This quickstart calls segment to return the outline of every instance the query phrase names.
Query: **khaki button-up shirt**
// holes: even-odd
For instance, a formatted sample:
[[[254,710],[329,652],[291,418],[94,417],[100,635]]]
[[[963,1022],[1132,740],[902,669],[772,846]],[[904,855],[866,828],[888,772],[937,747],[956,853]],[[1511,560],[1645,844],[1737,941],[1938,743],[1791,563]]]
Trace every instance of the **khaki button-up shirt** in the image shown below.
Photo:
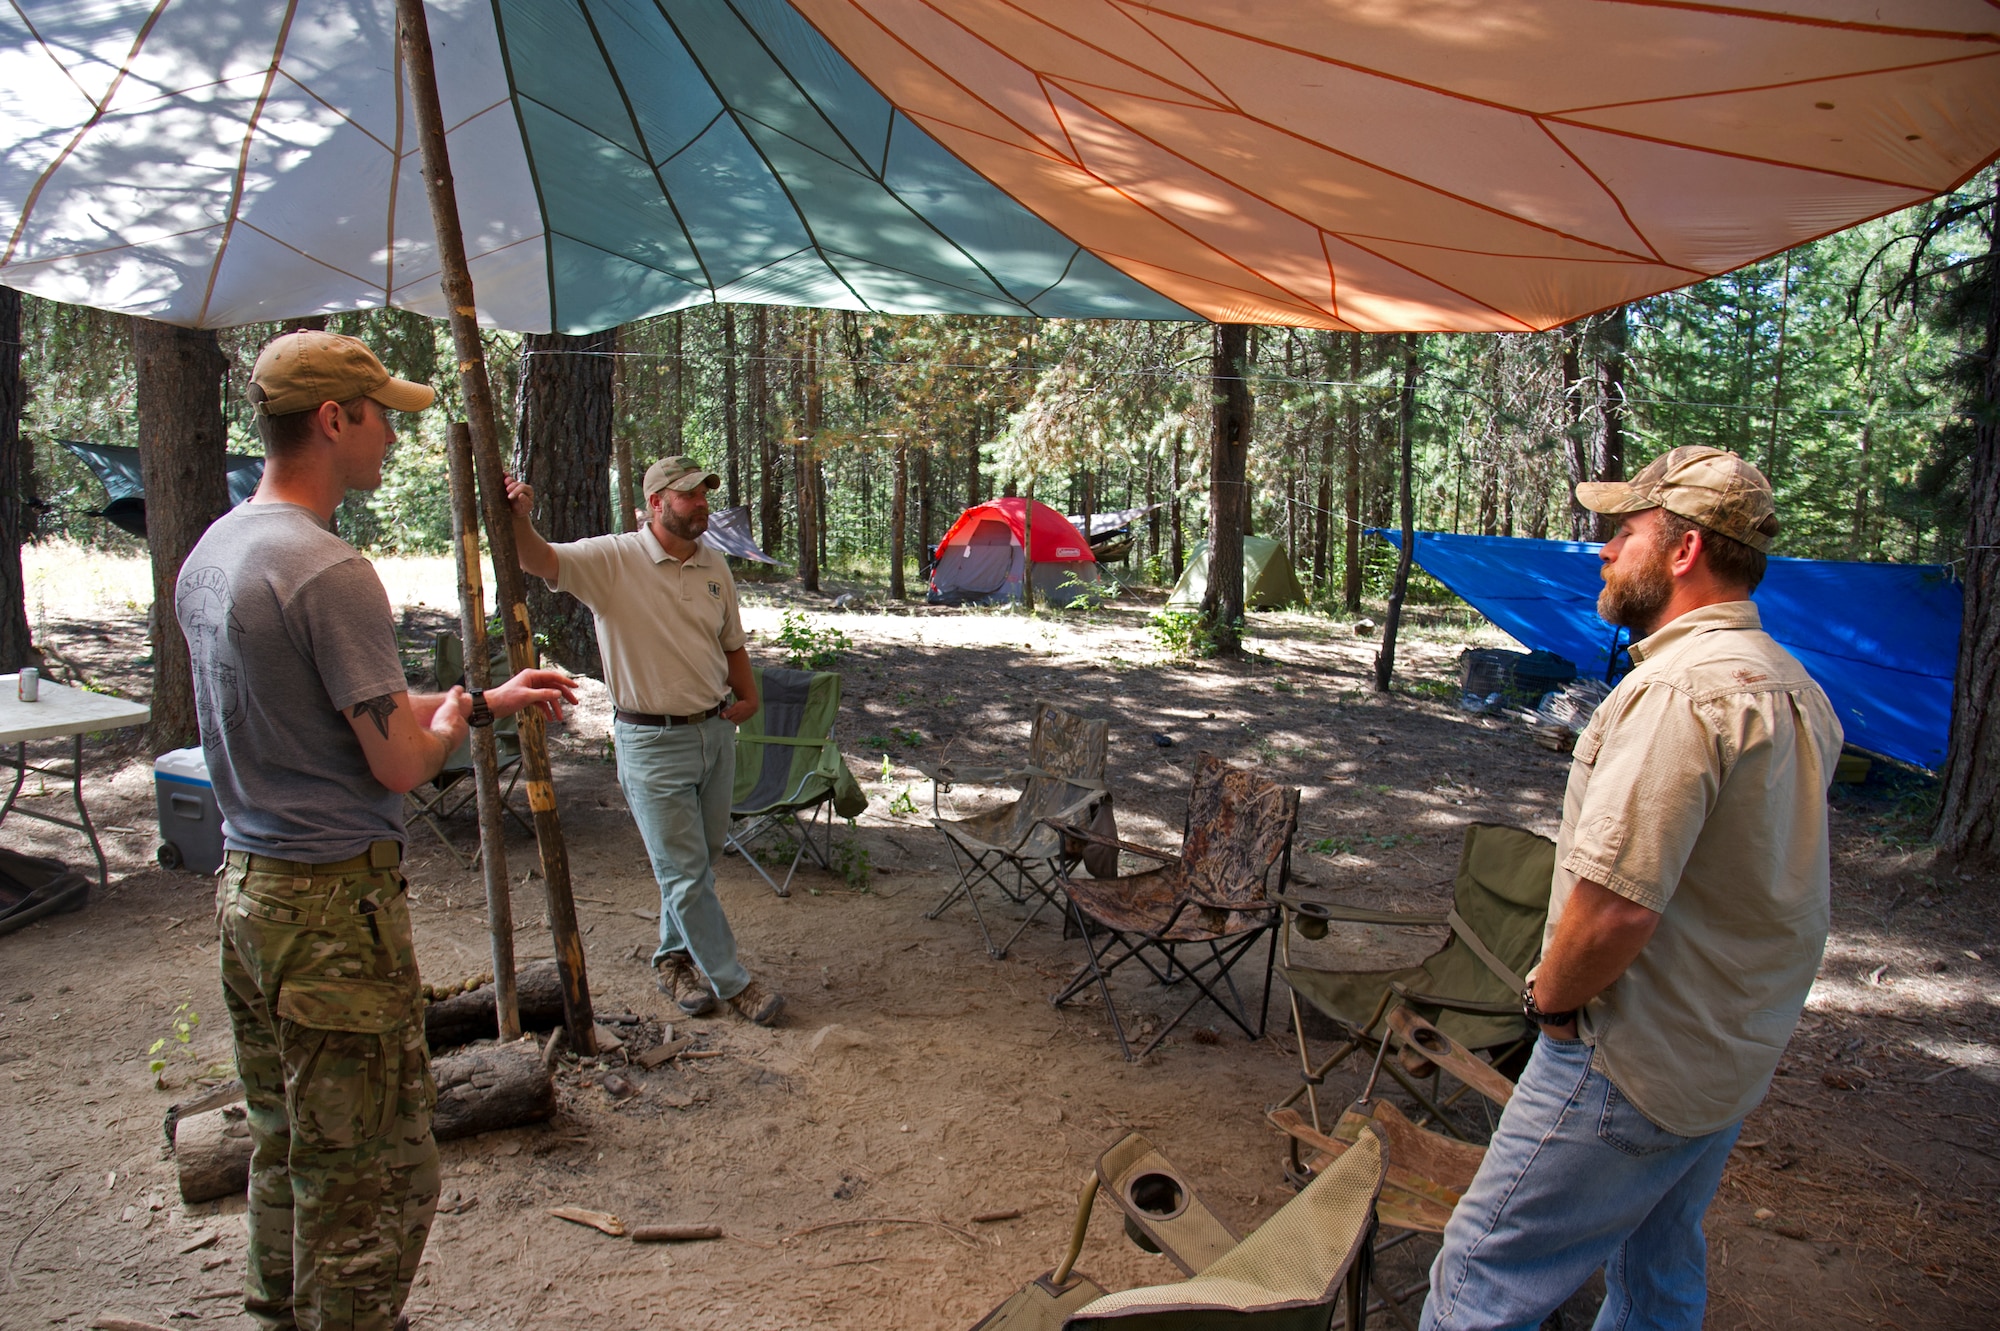
[[[1546,939],[1551,941],[1575,882],[1586,878],[1663,915],[1655,933],[1626,972],[1582,1011],[1581,1032],[1595,1047],[1595,1063],[1645,1116],[1669,1131],[1693,1137],[1739,1121],[1763,1097],[1816,974],[1828,931],[1830,870],[1826,794],[1843,735],[1828,698],[1801,665],[1764,632],[1754,603],[1740,600],[1686,612],[1630,649],[1637,666],[1606,699],[1578,739],[1565,797]]]
[[[729,691],[726,654],[745,645],[734,581],[722,554],[703,544],[685,562],[669,555],[647,527],[637,531],[553,545],[558,561],[556,589],[572,594],[592,609],[609,691],[618,708],[651,714],[690,715],[713,708]]]

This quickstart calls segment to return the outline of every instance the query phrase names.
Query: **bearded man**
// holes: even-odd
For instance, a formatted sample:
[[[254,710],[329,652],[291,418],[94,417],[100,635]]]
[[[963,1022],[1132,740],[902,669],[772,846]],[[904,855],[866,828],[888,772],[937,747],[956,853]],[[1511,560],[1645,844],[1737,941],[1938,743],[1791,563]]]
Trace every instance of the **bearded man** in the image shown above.
[[[784,1003],[782,996],[753,980],[738,958],[735,936],[715,891],[715,865],[725,848],[734,778],[735,728],[760,709],[731,571],[720,553],[698,541],[709,523],[708,494],[722,479],[687,456],[668,456],[649,467],[643,482],[648,521],[639,531],[551,545],[531,525],[533,489],[510,476],[506,481],[521,568],[592,608],[609,690],[616,706],[614,735],[619,782],[647,849],[662,898],[655,982],[688,1017],[707,1013],[718,998],[758,1025],[773,1025]]]
[[[1529,978],[1523,1006],[1540,1036],[1478,1172],[1447,1225],[1424,1313],[1425,1329],[1535,1328],[1602,1265],[1608,1290],[1596,1327],[1700,1328],[1706,1299],[1704,1216],[1745,1116],[1763,1099],[1816,973],[1828,931],[1830,879],[1826,795],[1843,732],[1823,691],[1762,629],[1753,595],[1778,526],[1770,482],[1739,456],[1709,446],[1676,447],[1630,481],[1579,484],[1578,501],[1621,522],[1602,552],[1601,616],[1632,629],[1634,666],[1577,738],[1564,804],[1543,957]]]

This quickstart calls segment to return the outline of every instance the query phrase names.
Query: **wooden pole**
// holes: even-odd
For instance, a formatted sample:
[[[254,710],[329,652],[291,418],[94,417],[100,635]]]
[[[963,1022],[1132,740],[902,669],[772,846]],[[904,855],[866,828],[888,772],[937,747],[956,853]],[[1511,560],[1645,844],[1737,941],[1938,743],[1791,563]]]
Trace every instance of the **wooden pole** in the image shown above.
[[[484,512],[511,665],[515,672],[535,665],[535,653],[525,601],[525,586],[513,538],[512,511],[506,499],[496,419],[449,160],[423,0],[397,0],[399,42],[410,85],[447,304],[470,431],[479,493]],[[564,986],[566,1026],[570,1047],[583,1056],[595,1053],[594,1023],[584,958],[571,889],[568,858],[556,807],[543,715],[533,708],[517,714],[523,773],[538,840],[557,964]]]
[[[1375,690],[1388,693],[1393,674],[1398,634],[1416,538],[1413,519],[1412,456],[1415,413],[1415,386],[1419,365],[1416,334],[1403,334],[1404,358],[1400,408],[1400,465],[1399,498],[1401,541],[1394,583],[1388,605],[1382,643],[1375,664]]]
[[[497,1026],[502,1041],[512,1041],[521,1035],[513,946],[514,927],[504,841],[503,812],[499,785],[497,743],[492,727],[475,727],[471,732],[483,872],[489,918]],[[470,428],[465,422],[452,422],[448,428],[447,456],[458,568],[465,678],[470,689],[484,690],[492,686],[479,534],[479,522]]]

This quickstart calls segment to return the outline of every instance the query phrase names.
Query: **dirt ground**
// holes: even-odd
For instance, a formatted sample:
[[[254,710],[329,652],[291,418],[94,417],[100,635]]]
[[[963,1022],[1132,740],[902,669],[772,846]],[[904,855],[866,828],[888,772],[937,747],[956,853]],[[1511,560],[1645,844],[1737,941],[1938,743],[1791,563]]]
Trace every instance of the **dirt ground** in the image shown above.
[[[1461,646],[1501,641],[1457,612],[1419,611],[1392,695],[1369,689],[1373,644],[1325,616],[1259,615],[1242,665],[1164,663],[1139,605],[1053,621],[984,612],[827,614],[827,599],[745,584],[754,655],[768,663],[783,608],[848,634],[840,742],[872,798],[846,853],[847,877],[807,871],[784,901],[732,857],[719,887],[751,969],[789,998],[783,1025],[763,1031],[729,1015],[672,1023],[716,1058],[617,1070],[641,1089],[618,1102],[598,1083],[607,1067],[565,1063],[555,1121],[442,1146],[446,1195],[409,1309],[416,1328],[965,1327],[1061,1255],[1078,1186],[1100,1150],[1129,1129],[1144,1131],[1246,1233],[1287,1199],[1279,1140],[1261,1115],[1299,1079],[1282,982],[1265,1041],[1247,1041],[1205,1005],[1143,1064],[1122,1062],[1100,1005],[1046,1001],[1082,955],[1051,923],[1033,924],[1005,962],[988,960],[966,907],[923,918],[952,880],[918,761],[1014,757],[1038,698],[1108,718],[1121,835],[1144,844],[1177,845],[1193,756],[1207,749],[1304,789],[1295,872],[1327,899],[1412,910],[1441,908],[1465,822],[1516,822],[1553,836],[1566,764],[1512,723],[1460,713],[1450,683]],[[1923,784],[1880,774],[1835,796],[1834,934],[1806,1016],[1768,1100],[1750,1119],[1710,1216],[1711,1326],[1729,1328],[1969,1327],[1993,1325],[2000,1121],[1994,880],[1940,875],[1921,843]],[[113,867],[86,913],[50,919],[0,941],[0,1327],[84,1327],[105,1313],[176,1325],[251,1326],[237,1308],[244,1245],[241,1201],[182,1206],[160,1128],[164,1111],[228,1061],[208,880],[158,869],[149,755],[131,731],[88,741],[88,799]],[[658,898],[608,760],[608,705],[596,685],[555,742],[558,786],[596,1008],[639,1049],[660,1038],[666,1007],[647,970]],[[95,570],[41,570],[38,636],[99,686],[145,695],[143,577]],[[419,827],[408,867],[425,978],[446,984],[489,967],[481,882]],[[452,601],[445,561],[403,561],[386,572],[416,662]],[[1080,1266],[1110,1289],[1173,1279],[1173,1268],[1124,1241],[1110,1206],[1099,1206]],[[715,1222],[721,1241],[645,1248],[549,1216],[560,1204],[612,1211],[629,1223]],[[507,843],[521,959],[551,955],[532,838],[514,829]],[[1326,945],[1377,967],[1417,958],[1439,941],[1429,930],[1355,929]],[[37,823],[9,819],[0,843],[82,861],[76,837]],[[157,1086],[146,1057],[184,1003],[202,1019]],[[1115,992],[1142,1029],[1173,1010],[1176,993],[1124,978]],[[1404,1283],[1417,1279],[1431,1249],[1419,1242],[1388,1259]],[[1360,1073],[1330,1077],[1321,1102],[1337,1107],[1359,1091]],[[940,807],[965,812],[1002,794],[960,787]],[[29,778],[30,805],[56,806],[66,793]],[[1588,1292],[1565,1310],[1567,1326],[1588,1325]]]

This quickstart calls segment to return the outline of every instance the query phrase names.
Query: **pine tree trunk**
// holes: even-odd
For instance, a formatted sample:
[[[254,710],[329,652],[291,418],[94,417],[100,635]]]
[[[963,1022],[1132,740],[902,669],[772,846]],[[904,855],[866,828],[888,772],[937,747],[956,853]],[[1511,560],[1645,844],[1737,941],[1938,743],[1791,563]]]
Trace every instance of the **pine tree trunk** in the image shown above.
[[[1602,429],[1596,455],[1596,481],[1615,481],[1624,479],[1624,419],[1626,407],[1625,380],[1628,338],[1627,310],[1621,306],[1608,315],[1601,331],[1597,370]],[[1608,540],[1614,535],[1618,519],[1610,515],[1596,514],[1597,539]]]
[[[816,469],[812,459],[822,402],[822,391],[818,371],[818,331],[816,315],[808,313],[804,364],[804,404],[802,437],[794,450],[795,496],[799,572],[804,590],[816,593],[820,588]]]
[[[758,482],[761,547],[768,554],[780,551],[783,537],[781,482],[782,465],[779,442],[773,429],[768,354],[770,339],[770,319],[768,307],[759,305],[753,317],[753,343],[750,382],[752,421],[759,458]]]
[[[1247,463],[1251,406],[1247,377],[1248,325],[1228,323],[1215,325],[1212,370],[1211,477],[1208,544],[1208,580],[1200,612],[1220,656],[1239,656],[1244,613],[1243,546],[1247,508]]]
[[[1585,385],[1582,373],[1580,347],[1583,336],[1580,326],[1573,323],[1559,330],[1566,427],[1564,454],[1569,484],[1566,493],[1570,539],[1577,541],[1590,540],[1595,528],[1595,517],[1576,497],[1575,486],[1593,478],[1591,446],[1583,419]]]
[[[671,344],[671,357],[669,363],[669,410],[666,423],[666,445],[664,452],[669,455],[680,455],[685,453],[685,391],[686,370],[684,356],[684,314],[676,312],[669,317]]]
[[[891,564],[889,594],[892,599],[901,600],[906,598],[905,574],[906,518],[908,502],[908,453],[906,444],[899,442],[894,451],[894,479],[890,519]]]
[[[608,471],[613,448],[613,380],[615,332],[607,331],[587,335],[525,334],[522,343],[524,369],[519,387],[516,466],[535,493],[535,524],[551,542],[567,542],[605,534],[611,528]],[[529,579],[526,595],[530,618],[555,661],[573,672],[602,677],[602,664],[591,611],[570,594],[553,590],[540,579]]]
[[[628,413],[623,399],[629,391],[627,375],[628,363],[624,356],[612,356],[612,387],[613,454],[617,480],[611,494],[614,516],[613,529],[620,533],[632,533],[638,525],[637,513],[640,478],[635,474],[630,432],[625,426]],[[621,349],[624,342],[623,328],[613,330],[613,350]]]
[[[1185,550],[1182,499],[1183,471],[1182,433],[1176,431],[1171,439],[1170,486],[1169,511],[1170,577],[1172,584],[1177,586],[1185,568]]]
[[[1415,334],[1403,334],[1404,358],[1401,389],[1399,502],[1401,542],[1395,577],[1387,609],[1382,642],[1375,664],[1375,687],[1378,692],[1388,692],[1393,674],[1397,641],[1415,543],[1412,474],[1413,439],[1415,418],[1415,385],[1418,369],[1418,345]]]
[[[1941,861],[1986,869],[2000,868],[2000,234],[2000,178],[1996,178],[1993,222],[1989,222],[1989,250],[1986,263],[1986,325],[1980,351],[1980,377],[1967,413],[1973,420],[1965,553],[1963,616],[1948,749],[1935,838]]]
[[[155,672],[148,739],[154,752],[194,745],[198,740],[190,657],[175,614],[175,590],[181,563],[208,526],[228,509],[226,434],[221,395],[228,364],[213,330],[191,330],[136,317],[131,320],[132,349],[136,368],[140,463],[147,500],[147,528],[153,575],[152,642]]]
[[[741,504],[741,465],[739,425],[736,316],[733,305],[725,305],[723,314],[724,357],[723,362],[724,380],[725,476],[727,505],[733,509]]]
[[[1348,613],[1358,613],[1361,608],[1363,585],[1361,558],[1362,515],[1361,510],[1362,436],[1358,387],[1350,387],[1345,397],[1346,464],[1344,486],[1343,604]],[[1359,385],[1362,371],[1362,334],[1348,332],[1348,377],[1350,384]]]
[[[935,519],[935,500],[933,485],[932,455],[928,446],[917,450],[916,459],[918,502],[918,532],[920,547],[920,573],[927,585],[931,573],[933,540]]]
[[[26,503],[31,477],[25,464],[31,457],[22,440],[20,426],[27,399],[21,374],[22,306],[19,292],[0,286],[0,672],[15,672],[27,665],[40,666],[41,658],[32,643],[25,605],[25,580],[20,547],[31,534]]]

